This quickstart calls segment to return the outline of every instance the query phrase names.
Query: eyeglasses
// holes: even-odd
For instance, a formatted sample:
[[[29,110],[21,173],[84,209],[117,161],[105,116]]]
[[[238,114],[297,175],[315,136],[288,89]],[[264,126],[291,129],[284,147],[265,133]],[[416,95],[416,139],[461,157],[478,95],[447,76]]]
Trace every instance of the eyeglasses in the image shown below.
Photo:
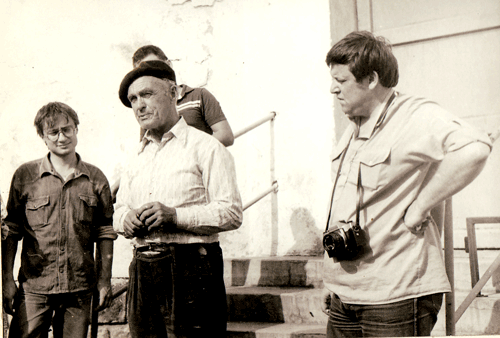
[[[57,129],[52,129],[45,132],[45,133],[49,140],[53,141],[57,141],[58,140],[61,133],[66,137],[70,137],[74,135],[75,133],[76,128],[72,126],[66,126],[68,127],[64,127]]]

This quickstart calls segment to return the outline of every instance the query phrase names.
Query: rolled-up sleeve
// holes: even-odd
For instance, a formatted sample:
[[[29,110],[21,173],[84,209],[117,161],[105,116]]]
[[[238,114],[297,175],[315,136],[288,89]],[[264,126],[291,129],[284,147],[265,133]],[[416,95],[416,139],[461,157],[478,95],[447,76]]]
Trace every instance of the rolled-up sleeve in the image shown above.
[[[472,126],[464,120],[453,115],[438,105],[433,103],[427,103],[420,106],[413,114],[410,118],[410,123],[405,127],[407,131],[405,135],[402,143],[407,144],[408,154],[409,158],[422,162],[440,162],[448,152],[452,152],[460,149],[471,143],[480,142],[492,147],[491,141],[486,133]]]
[[[96,233],[96,239],[110,239],[114,240],[118,237],[116,233],[113,228],[113,218],[114,210],[111,193],[110,189],[109,184],[104,177],[105,183],[103,185],[101,191],[98,193],[100,202],[99,205],[102,208],[98,214],[99,216],[94,220],[98,225]]]

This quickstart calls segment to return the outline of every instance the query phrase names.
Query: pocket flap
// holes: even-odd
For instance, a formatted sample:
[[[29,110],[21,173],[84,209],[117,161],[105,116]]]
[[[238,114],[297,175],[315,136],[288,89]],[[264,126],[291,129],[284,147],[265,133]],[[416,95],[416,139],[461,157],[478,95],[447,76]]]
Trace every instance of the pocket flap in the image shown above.
[[[80,199],[86,203],[89,207],[96,207],[97,205],[97,201],[98,201],[96,197],[95,196],[85,195],[79,195]]]
[[[374,151],[366,152],[361,156],[360,157],[360,162],[364,164],[365,165],[372,167],[378,164],[380,164],[386,161],[389,157],[391,152],[391,148],[381,148]]]
[[[28,200],[26,204],[26,208],[29,210],[36,210],[40,208],[49,204],[49,196],[46,196],[38,198]]]

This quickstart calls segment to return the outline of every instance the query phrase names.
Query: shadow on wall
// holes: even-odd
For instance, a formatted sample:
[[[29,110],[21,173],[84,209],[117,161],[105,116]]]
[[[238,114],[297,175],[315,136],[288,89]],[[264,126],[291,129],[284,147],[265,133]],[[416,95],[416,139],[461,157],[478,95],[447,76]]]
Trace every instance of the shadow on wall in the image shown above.
[[[315,227],[315,221],[310,212],[305,208],[297,208],[294,209],[290,218],[290,223],[295,243],[293,245],[286,253],[287,256],[323,256],[323,251],[322,242],[319,230]]]

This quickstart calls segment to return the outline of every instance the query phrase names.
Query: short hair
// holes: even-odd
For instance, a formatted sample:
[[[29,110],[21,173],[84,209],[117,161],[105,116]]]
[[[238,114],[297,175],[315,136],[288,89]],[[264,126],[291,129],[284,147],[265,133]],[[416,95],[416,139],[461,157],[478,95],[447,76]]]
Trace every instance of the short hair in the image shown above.
[[[388,41],[382,37],[376,37],[371,33],[367,31],[358,31],[350,33],[334,45],[327,54],[326,63],[330,67],[336,64],[348,65],[349,69],[356,79],[358,83],[375,71],[378,75],[382,85],[387,88],[391,88],[396,86],[399,78],[398,65],[397,60],[392,52],[392,48]]]
[[[65,116],[69,121],[70,119],[74,122],[75,126],[78,126],[79,120],[76,112],[72,108],[65,104],[60,102],[51,102],[44,106],[38,111],[36,116],[34,122],[38,135],[43,138],[44,134],[44,126],[53,127],[55,123],[58,116]]]
[[[145,45],[147,46],[140,47],[134,54],[132,58],[133,64],[134,66],[139,63],[146,57],[151,54],[155,55],[161,60],[167,62],[168,58],[160,48],[156,46],[152,45]]]

